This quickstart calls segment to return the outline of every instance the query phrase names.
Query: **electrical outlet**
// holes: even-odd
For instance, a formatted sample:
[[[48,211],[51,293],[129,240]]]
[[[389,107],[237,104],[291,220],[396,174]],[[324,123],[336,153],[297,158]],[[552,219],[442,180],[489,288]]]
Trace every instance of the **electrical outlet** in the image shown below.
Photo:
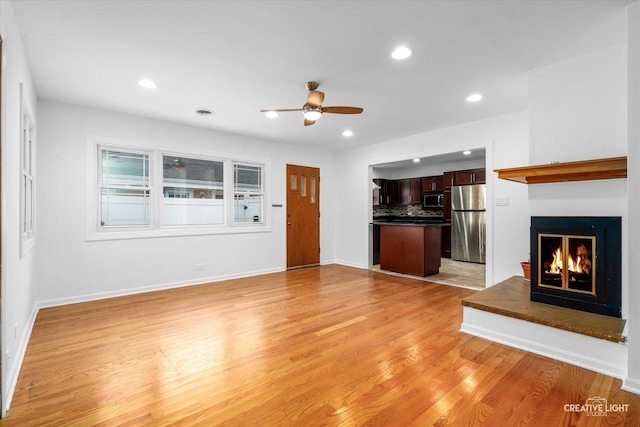
[[[205,264],[196,264],[195,269],[197,270],[195,271],[200,271],[205,270]]]
[[[509,206],[509,198],[508,196],[505,196],[501,197],[496,197],[496,206]]]

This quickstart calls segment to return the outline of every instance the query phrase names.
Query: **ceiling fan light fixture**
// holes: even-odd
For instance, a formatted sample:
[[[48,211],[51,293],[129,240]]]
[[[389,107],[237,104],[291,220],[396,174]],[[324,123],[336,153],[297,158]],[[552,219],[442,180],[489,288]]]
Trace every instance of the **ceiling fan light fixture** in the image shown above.
[[[391,55],[393,59],[400,60],[405,59],[411,56],[412,52],[408,47],[404,46],[399,46],[393,51]]]
[[[157,84],[153,81],[149,79],[142,79],[138,81],[138,85],[144,88],[149,89],[155,89],[157,88]]]
[[[474,93],[474,94],[469,95],[466,99],[467,102],[472,103],[480,101],[483,97],[482,95],[478,93]]]
[[[277,112],[275,111],[267,111],[265,114],[266,117],[272,119],[277,118],[279,116]]]
[[[315,121],[319,119],[322,115],[322,111],[318,108],[309,108],[304,110],[303,114],[306,120]]]

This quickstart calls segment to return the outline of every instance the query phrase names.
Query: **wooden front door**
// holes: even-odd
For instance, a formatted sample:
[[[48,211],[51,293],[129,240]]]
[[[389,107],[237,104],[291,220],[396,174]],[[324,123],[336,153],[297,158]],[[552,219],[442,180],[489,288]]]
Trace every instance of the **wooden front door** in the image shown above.
[[[320,261],[319,224],[320,211],[319,207],[320,181],[318,168],[293,165],[287,165],[287,268],[293,268],[314,265],[318,265]]]

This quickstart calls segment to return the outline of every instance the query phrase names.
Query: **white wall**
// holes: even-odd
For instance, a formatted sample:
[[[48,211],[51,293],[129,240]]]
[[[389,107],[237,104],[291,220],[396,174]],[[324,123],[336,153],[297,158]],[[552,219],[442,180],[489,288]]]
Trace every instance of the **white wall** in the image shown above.
[[[1,113],[2,131],[2,163],[1,167],[2,193],[2,298],[1,304],[2,346],[2,414],[6,413],[17,379],[21,363],[28,340],[34,315],[35,291],[34,269],[36,260],[34,251],[29,252],[20,257],[19,205],[20,171],[20,84],[22,83],[26,101],[29,105],[34,115],[37,115],[35,94],[13,10],[12,3],[0,1],[0,31],[3,41],[2,109]],[[36,242],[38,239],[38,227],[36,223]]]
[[[286,182],[286,163],[319,167],[321,172],[321,211],[331,213],[334,208],[333,154],[325,152],[221,133],[122,114],[49,101],[39,101],[38,190],[38,258],[36,278],[38,285],[37,298],[41,305],[54,305],[109,296],[278,271],[286,269]],[[271,166],[270,198],[266,210],[271,219],[271,232],[150,238],[102,241],[87,241],[85,231],[85,183],[89,178],[85,169],[85,152],[88,146],[87,134],[133,141],[149,148],[182,150],[253,159],[268,159]],[[321,216],[321,263],[333,261],[334,235],[332,214]],[[195,264],[205,264],[205,270],[196,271]],[[277,203],[284,207],[271,207]]]
[[[628,221],[628,269],[622,273],[628,277],[629,288],[628,293],[629,308],[628,313],[628,373],[623,385],[624,389],[640,394],[640,310],[637,305],[640,300],[640,271],[637,267],[640,263],[640,222],[637,221],[640,210],[640,3],[637,2],[627,7],[628,25],[628,126],[628,207],[629,217],[634,219]]]
[[[531,154],[532,164],[545,164],[551,161],[572,161],[622,156],[627,155],[627,90],[626,43],[570,59],[535,70],[530,73]],[[529,186],[531,216],[622,216],[622,265],[628,266],[627,179],[619,179],[536,185]],[[623,271],[622,292],[622,314],[625,319],[628,314],[628,275]]]
[[[469,169],[484,168],[486,163],[484,160],[476,160],[472,161],[462,161],[453,163],[437,165],[422,166],[398,169],[386,168],[373,168],[372,175],[373,178],[393,179],[402,179],[418,177],[434,176],[441,175],[446,172]]]
[[[338,262],[361,268],[369,268],[368,224],[371,220],[371,186],[370,165],[473,149],[486,148],[488,211],[487,238],[487,283],[491,285],[515,274],[522,274],[519,263],[528,257],[528,211],[526,186],[497,179],[492,169],[528,164],[528,121],[526,110],[497,117],[372,145],[343,151],[337,156],[336,172],[341,185],[337,200],[336,253]],[[509,197],[510,206],[494,207],[494,194],[503,197]]]

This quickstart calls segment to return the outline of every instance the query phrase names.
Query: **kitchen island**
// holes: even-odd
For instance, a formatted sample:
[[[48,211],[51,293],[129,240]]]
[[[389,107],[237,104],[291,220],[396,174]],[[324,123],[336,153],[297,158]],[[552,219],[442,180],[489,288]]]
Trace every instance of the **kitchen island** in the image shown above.
[[[400,273],[423,277],[438,274],[441,263],[441,223],[410,223],[378,222],[380,229],[380,269]]]

